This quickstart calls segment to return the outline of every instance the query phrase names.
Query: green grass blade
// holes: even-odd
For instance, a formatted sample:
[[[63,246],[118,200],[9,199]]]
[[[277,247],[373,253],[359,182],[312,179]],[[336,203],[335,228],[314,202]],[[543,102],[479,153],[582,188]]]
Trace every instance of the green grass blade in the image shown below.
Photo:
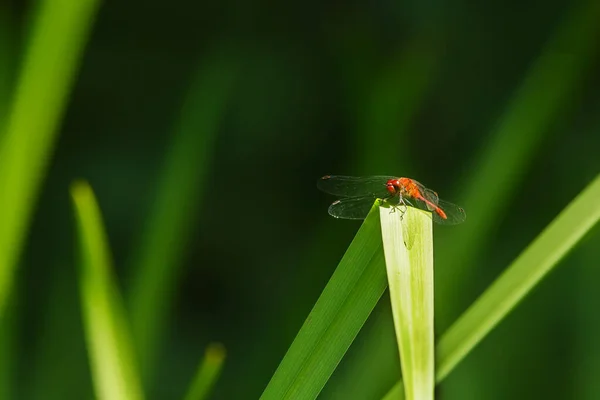
[[[16,67],[16,44],[18,40],[16,33],[16,20],[13,10],[14,6],[3,1],[0,5],[0,143],[4,135],[7,114],[13,89],[14,74]],[[13,380],[15,339],[17,327],[15,315],[14,294],[10,293],[7,301],[5,313],[0,313],[0,367],[0,398],[10,399],[14,398],[12,384]],[[9,286],[14,285],[10,282]]]
[[[196,375],[195,379],[184,400],[202,400],[206,399],[219,376],[226,356],[225,348],[221,344],[213,343],[208,346],[205,355]]]
[[[407,400],[433,400],[435,383],[434,372],[434,337],[433,238],[431,214],[410,207],[406,207],[406,212],[390,212],[389,208],[380,207],[380,214],[383,243],[394,322],[400,352],[401,366]]]
[[[600,219],[600,175],[598,175],[552,222],[509,267],[449,329],[441,338],[437,347],[437,362],[436,381],[441,382],[467,354],[539,283]]]
[[[134,400],[143,398],[141,383],[135,367],[134,353],[128,333],[125,312],[112,272],[111,257],[103,226],[101,214],[90,186],[85,181],[72,184],[71,194],[74,205],[80,242],[81,260],[81,270],[80,285],[83,316],[94,384],[97,398],[104,400]]]
[[[39,2],[15,91],[13,103],[9,106],[7,124],[2,126],[5,130],[0,137],[0,187],[2,191],[0,198],[0,273],[0,316],[4,311],[13,280],[17,263],[40,184],[50,157],[60,120],[66,105],[69,92],[74,80],[79,62],[98,4],[97,0],[60,1],[47,0]]]
[[[262,400],[302,399],[313,399],[317,397],[387,287],[380,232],[380,223],[375,206],[361,227],[302,327],[261,397]]]
[[[0,143],[4,135],[9,103],[13,89],[14,73],[16,65],[16,48],[17,38],[15,26],[16,20],[13,11],[14,6],[7,2],[1,2],[0,7]],[[11,293],[6,301],[6,311],[0,315],[0,398],[7,399],[14,398],[12,384],[13,380],[15,339],[17,327],[15,320],[14,294]]]
[[[400,381],[381,399],[384,400],[404,400],[405,398],[405,393],[404,382]]]
[[[156,195],[139,247],[133,258],[133,283],[129,300],[132,319],[132,328],[136,341],[144,376],[151,375],[158,344],[162,335],[172,300],[172,296],[181,268],[181,263],[194,221],[194,213],[201,201],[202,190],[211,167],[217,133],[237,72],[235,59],[227,56],[218,56],[199,69],[193,78],[179,118],[174,128],[173,141],[157,186]]]

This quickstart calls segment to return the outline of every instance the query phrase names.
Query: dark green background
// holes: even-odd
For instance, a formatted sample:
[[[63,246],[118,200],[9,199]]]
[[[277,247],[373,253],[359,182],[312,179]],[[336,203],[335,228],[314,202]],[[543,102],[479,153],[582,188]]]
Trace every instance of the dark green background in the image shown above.
[[[74,228],[68,189],[74,178],[86,178],[95,190],[104,217],[120,285],[125,294],[131,286],[131,260],[147,220],[170,145],[179,132],[176,126],[196,72],[209,69],[217,81],[221,70],[234,76],[222,110],[203,111],[216,120],[214,141],[208,139],[197,153],[206,158],[203,183],[194,189],[200,199],[187,209],[192,227],[186,239],[176,291],[164,298],[169,310],[168,330],[161,343],[158,369],[148,391],[150,399],[175,399],[184,394],[208,342],[223,342],[228,358],[213,395],[214,399],[255,399],[260,395],[348,245],[360,223],[331,219],[326,210],[333,198],[317,191],[315,181],[324,174],[409,176],[423,182],[447,200],[464,205],[470,225],[470,208],[493,209],[493,222],[477,238],[477,248],[456,273],[449,269],[452,263],[436,253],[436,274],[444,290],[437,295],[438,336],[600,170],[600,85],[598,40],[589,46],[583,67],[578,65],[583,37],[593,40],[600,32],[591,28],[560,41],[548,59],[540,58],[573,12],[588,7],[600,25],[600,14],[592,2],[530,1],[447,2],[382,0],[369,2],[181,1],[106,1],[101,8],[86,51],[36,209],[18,276],[13,354],[15,399],[84,399],[92,393],[77,290]],[[592,235],[448,377],[439,390],[441,399],[600,399],[600,315],[598,234]],[[322,399],[379,399],[400,375],[386,296],[323,392]],[[514,133],[514,148],[493,148],[502,122],[535,74],[535,91],[554,86],[572,71],[576,78],[567,78],[554,110],[538,118],[535,110],[544,109],[545,95],[518,115],[523,124],[542,118],[535,139],[528,129]],[[2,80],[9,88],[17,73],[33,5],[14,1],[0,6],[9,52],[10,78]],[[463,190],[495,151],[506,155],[494,168],[507,171],[509,192],[485,204],[470,205]],[[466,227],[436,227],[437,245]],[[551,68],[553,62],[565,62],[564,73],[535,73],[536,64]],[[476,189],[485,192],[505,184],[490,179]],[[525,154],[515,163],[512,154]]]

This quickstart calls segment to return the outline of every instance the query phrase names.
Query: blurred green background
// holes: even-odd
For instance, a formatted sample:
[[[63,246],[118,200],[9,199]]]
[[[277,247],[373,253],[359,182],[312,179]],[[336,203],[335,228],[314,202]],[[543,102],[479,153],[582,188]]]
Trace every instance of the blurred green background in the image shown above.
[[[4,399],[82,399],[92,397],[91,375],[82,324],[74,221],[68,186],[77,178],[86,179],[94,189],[102,211],[119,284],[127,309],[149,399],[171,399],[183,397],[210,342],[221,342],[228,355],[211,397],[217,399],[258,399],[358,228],[359,222],[332,220],[325,211],[333,198],[317,191],[315,181],[324,174],[409,176],[466,208],[467,223],[454,227],[436,227],[436,322],[439,336],[600,170],[600,7],[596,1],[491,1],[483,3],[430,1],[318,2],[269,2],[261,0],[233,2],[151,1],[105,2],[90,12],[70,86],[64,84],[65,96],[64,111],[59,112],[38,180],[33,179],[28,214],[9,305],[2,319],[0,386]],[[599,235],[596,229],[439,387],[441,399],[600,399],[600,356]],[[387,293],[319,397],[326,399],[379,399],[400,376]],[[10,122],[35,27],[45,1],[6,1],[0,3],[0,140],[10,144]],[[22,103],[24,119],[37,120],[37,111],[53,105],[41,103],[35,106]],[[37,65],[40,82],[53,81],[56,74],[42,60]],[[45,52],[54,61],[69,57],[67,50],[49,46]],[[28,143],[37,143],[36,132],[25,129],[18,134]],[[37,155],[24,150],[23,166],[36,165]],[[14,188],[1,179],[0,196],[8,197]],[[16,212],[6,200],[0,213],[6,218]],[[42,86],[32,99],[48,95]],[[64,22],[49,21],[50,32]]]

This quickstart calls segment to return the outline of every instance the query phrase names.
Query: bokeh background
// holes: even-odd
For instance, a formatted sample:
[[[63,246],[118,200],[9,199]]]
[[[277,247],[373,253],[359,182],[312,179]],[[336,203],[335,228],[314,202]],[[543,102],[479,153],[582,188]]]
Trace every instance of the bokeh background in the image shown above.
[[[326,210],[333,198],[316,190],[315,181],[324,174],[408,176],[417,179],[467,210],[467,222],[462,226],[436,228],[436,331],[439,336],[600,170],[600,9],[597,0],[450,2],[441,1],[279,2],[257,0],[212,2],[156,1],[103,2],[97,12],[32,210],[7,316],[2,325],[0,388],[6,399],[85,399],[93,395],[79,300],[75,228],[68,186],[78,177],[92,185],[102,211],[120,288],[131,318],[132,330],[151,378],[147,385],[148,399],[174,399],[183,396],[209,343],[221,342],[228,355],[212,399],[258,399],[345,251],[360,223],[330,219]],[[443,383],[438,394],[443,399],[600,399],[599,236],[596,229]],[[401,375],[386,294],[320,396],[324,399],[379,399]],[[28,32],[39,9],[37,1],[0,3],[0,116],[6,119],[28,46]]]

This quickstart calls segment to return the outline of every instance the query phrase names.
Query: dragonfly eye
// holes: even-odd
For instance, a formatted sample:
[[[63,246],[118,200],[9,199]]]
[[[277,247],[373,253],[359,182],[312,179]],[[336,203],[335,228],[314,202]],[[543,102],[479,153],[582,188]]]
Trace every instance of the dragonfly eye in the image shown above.
[[[397,193],[397,190],[396,186],[391,182],[389,182],[386,184],[386,188],[389,193],[393,195]]]

